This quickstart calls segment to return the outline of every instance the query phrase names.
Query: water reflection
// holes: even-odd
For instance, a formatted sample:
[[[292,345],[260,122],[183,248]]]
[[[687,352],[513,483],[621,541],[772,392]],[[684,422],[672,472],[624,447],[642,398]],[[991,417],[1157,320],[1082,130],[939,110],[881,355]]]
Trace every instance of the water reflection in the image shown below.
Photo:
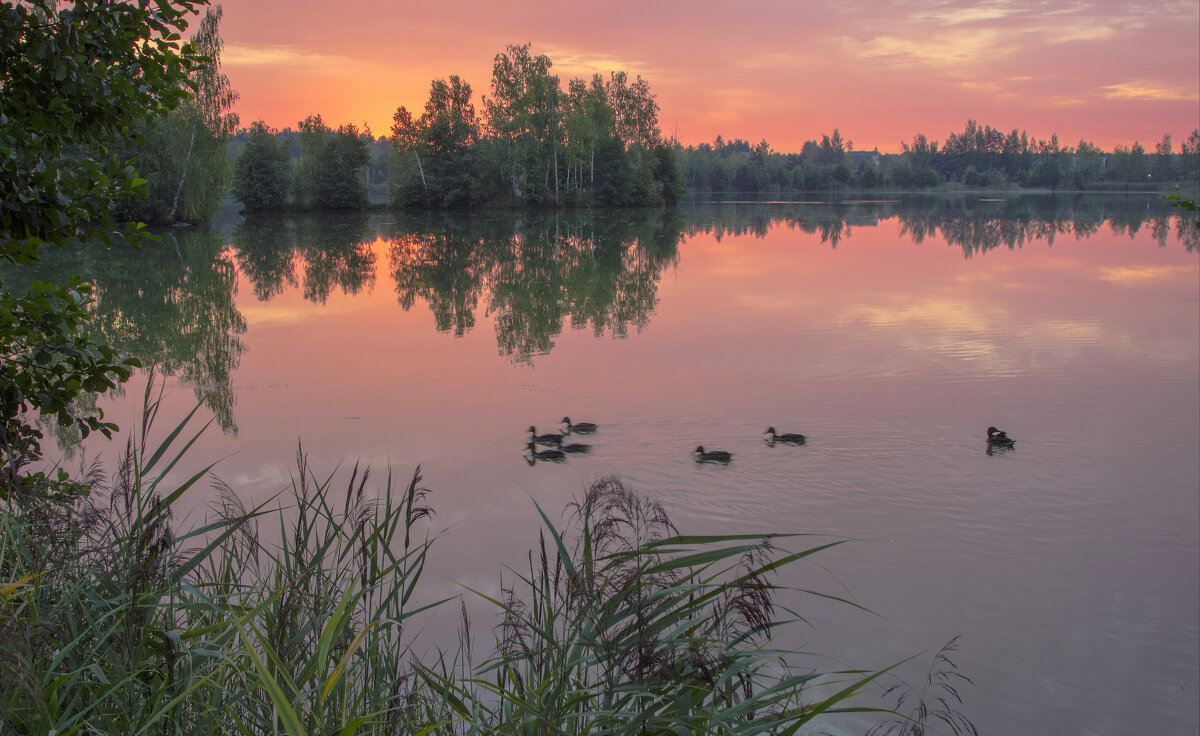
[[[487,295],[486,315],[494,315],[499,352],[521,363],[550,351],[566,320],[575,329],[590,327],[595,335],[623,336],[646,325],[655,306],[658,280],[664,266],[675,262],[684,217],[678,211],[624,213],[616,217],[585,211],[567,213],[511,214],[486,218],[459,219],[444,215],[416,222],[401,220],[389,238],[389,261],[400,304],[407,312],[419,298],[430,305],[437,329],[460,337],[474,327],[479,301]]]
[[[298,439],[314,452],[313,467],[330,468],[347,457],[379,468],[421,465],[436,490],[449,538],[436,577],[478,587],[495,583],[495,565],[523,560],[531,496],[546,510],[559,509],[574,487],[618,472],[675,510],[689,533],[806,531],[859,540],[830,560],[839,585],[881,616],[852,617],[805,608],[821,650],[855,666],[885,666],[964,631],[963,670],[978,682],[969,703],[981,731],[1061,732],[1086,721],[1105,733],[1182,733],[1196,724],[1198,475],[1197,263],[1190,222],[1156,199],[1108,196],[1037,201],[923,198],[916,201],[698,205],[671,219],[658,213],[596,212],[403,219],[381,214],[326,228],[317,220],[246,221],[217,245],[187,246],[187,230],[142,257],[163,260],[140,286],[191,290],[245,314],[244,350],[236,374],[238,439],[209,431],[193,452],[198,462],[226,456],[218,471],[251,502],[285,488]],[[153,263],[97,263],[116,254],[86,249],[62,269],[91,275],[108,309],[131,296],[133,274]],[[571,417],[603,423],[585,453],[538,461],[529,451],[527,427],[560,434]],[[764,442],[764,428],[809,435],[804,446]],[[987,425],[1008,429],[1019,449],[988,448]],[[733,454],[730,463],[694,462],[700,446]],[[138,326],[135,334],[193,329],[177,324]],[[133,416],[131,395],[113,418]],[[342,237],[323,255],[319,238]],[[309,273],[308,261],[337,265]]]
[[[373,286],[375,279],[375,255],[370,246],[376,235],[367,215],[343,213],[295,217],[259,216],[248,218],[234,228],[231,239],[236,250],[238,265],[253,285],[253,291],[260,301],[268,301],[285,290],[302,284],[303,298],[318,304],[325,304],[336,286],[345,294],[353,295]],[[298,277],[297,270],[302,270],[302,277]]]
[[[246,322],[236,305],[237,270],[219,232],[210,230],[172,229],[161,234],[161,240],[135,249],[122,246],[106,250],[96,246],[58,249],[46,248],[41,252],[42,262],[32,269],[10,268],[1,274],[11,288],[22,290],[34,279],[66,281],[67,275],[76,272],[96,285],[95,327],[102,341],[150,366],[193,386],[197,399],[205,402],[225,432],[236,433],[234,410],[236,398],[230,381],[245,349],[241,336],[246,332]]]
[[[474,216],[455,213],[385,216],[353,214],[245,218],[226,235],[214,230],[172,230],[140,250],[87,248],[43,251],[43,262],[33,269],[5,267],[0,276],[18,291],[35,278],[61,280],[76,272],[96,283],[98,329],[107,343],[188,383],[213,411],[225,432],[236,432],[232,378],[245,348],[246,321],[237,307],[238,276],[245,275],[258,302],[270,302],[296,289],[311,304],[326,305],[333,293],[352,296],[374,289],[379,258],[384,258],[400,308],[407,312],[420,303],[430,306],[436,331],[462,338],[474,329],[480,316],[493,319],[498,353],[519,364],[549,353],[566,325],[600,336],[622,337],[646,327],[655,311],[662,272],[677,263],[681,239],[698,235],[763,237],[775,227],[811,233],[833,248],[852,239],[855,231],[897,220],[901,234],[915,244],[944,242],[970,258],[1000,248],[1017,249],[1035,241],[1053,245],[1057,238],[1086,239],[1105,231],[1132,237],[1147,231],[1162,247],[1177,240],[1189,251],[1200,251],[1200,227],[1155,195],[982,197],[964,196],[778,203],[735,202],[696,203],[671,211],[500,212]],[[906,318],[905,311],[859,304],[858,315],[874,324]],[[1128,281],[1154,279],[1154,271],[1109,270],[1101,278]],[[970,350],[971,342],[959,340],[954,350]]]
[[[1146,227],[1161,246],[1176,238],[1190,251],[1200,251],[1200,227],[1155,194],[1108,196],[1089,194],[1061,195],[1027,194],[987,197],[976,194],[957,196],[914,196],[891,200],[855,200],[788,202],[730,202],[693,205],[687,234],[708,233],[718,240],[727,235],[765,237],[772,227],[779,226],[819,235],[821,242],[835,247],[852,236],[853,228],[877,226],[881,220],[899,219],[902,234],[916,244],[939,237],[952,246],[962,248],[965,258],[1000,247],[1016,249],[1029,242],[1044,241],[1051,246],[1059,235],[1087,239],[1107,225],[1112,232],[1132,237]]]

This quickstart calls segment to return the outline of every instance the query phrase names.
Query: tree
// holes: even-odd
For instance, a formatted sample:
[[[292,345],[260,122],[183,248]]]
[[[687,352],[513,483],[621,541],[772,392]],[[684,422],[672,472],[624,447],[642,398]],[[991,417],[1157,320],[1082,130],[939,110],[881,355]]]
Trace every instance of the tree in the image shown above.
[[[362,171],[370,162],[369,151],[356,126],[349,124],[340,127],[335,131],[321,131],[313,162],[309,170],[313,177],[314,204],[320,209],[341,210],[363,209],[368,203],[367,187]]]
[[[230,180],[230,163],[227,155],[228,143],[238,123],[238,116],[229,110],[239,97],[220,68],[220,56],[223,44],[219,32],[222,7],[216,6],[207,10],[191,40],[191,45],[205,62],[191,72],[188,86],[195,92],[171,112],[138,125],[139,141],[128,153],[135,157],[141,175],[148,180],[148,197],[127,202],[116,212],[121,218],[163,222],[201,222],[215,216]]]
[[[65,244],[97,239],[106,244],[139,240],[140,224],[117,228],[112,213],[114,202],[145,190],[145,181],[115,152],[132,144],[137,123],[177,107],[195,87],[189,76],[204,61],[190,44],[181,44],[179,32],[187,27],[186,15],[205,2],[161,0],[153,4],[83,0],[60,10],[54,0],[0,1],[0,215],[0,258],[25,266],[36,261],[41,243]],[[98,408],[82,409],[73,400],[82,393],[103,391],[127,379],[135,362],[93,339],[89,325],[90,286],[74,279],[64,287],[35,282],[28,294],[17,295],[0,283],[0,457],[7,471],[0,486],[8,488],[21,461],[40,455],[40,432],[31,424],[32,411],[54,416],[61,424],[108,433],[114,428]]]
[[[325,145],[325,141],[331,131],[325,125],[321,116],[318,114],[309,116],[299,122],[297,135],[299,150],[299,158],[294,181],[295,201],[303,209],[313,209],[319,207],[316,186],[318,160]]]
[[[195,221],[206,219],[215,213],[229,180],[228,160],[225,154],[229,138],[237,127],[238,115],[229,111],[239,96],[232,88],[227,77],[220,70],[220,55],[223,45],[218,29],[223,9],[218,5],[207,10],[192,41],[195,50],[207,59],[193,74],[195,95],[181,104],[176,113],[188,122],[189,141],[179,180],[167,219],[175,221],[177,214],[186,220]],[[180,199],[186,184],[191,196],[181,205]],[[198,138],[202,147],[197,149]]]
[[[1075,151],[1074,164],[1075,185],[1081,188],[1086,185],[1099,181],[1103,177],[1104,167],[1103,153],[1099,147],[1092,143],[1081,139]]]
[[[567,144],[568,172],[578,169],[574,181],[577,189],[583,189],[585,177],[583,169],[585,162],[587,166],[586,180],[588,189],[595,185],[595,158],[597,146],[601,141],[615,136],[615,113],[608,99],[608,91],[600,74],[593,74],[590,84],[580,79],[572,79],[568,86],[567,112],[564,120]]]
[[[424,146],[423,134],[418,123],[404,106],[400,106],[393,116],[392,139],[397,151],[403,154],[411,151],[414,156],[420,177],[423,195],[427,204],[429,203],[428,186],[420,156],[420,151]],[[401,199],[407,200],[411,198],[403,195]]]
[[[433,80],[423,115],[415,121],[405,107],[400,107],[395,114],[392,139],[397,151],[403,154],[412,153],[420,175],[421,191],[400,184],[398,198],[402,204],[416,204],[422,201],[427,205],[454,207],[473,203],[478,185],[472,148],[478,142],[480,134],[474,106],[471,100],[471,86],[454,74],[447,80]],[[426,160],[422,163],[422,153]]]
[[[290,155],[277,136],[278,132],[268,127],[261,121],[255,121],[251,126],[245,146],[236,161],[232,195],[247,211],[256,212],[281,210],[285,204],[290,187]]]
[[[1146,161],[1145,150],[1136,140],[1131,148],[1118,146],[1114,151],[1111,164],[1108,169],[1110,178],[1115,181],[1126,183],[1144,183],[1150,175],[1149,168]]]
[[[493,68],[492,97],[484,99],[487,124],[491,134],[501,144],[506,160],[505,169],[511,178],[512,194],[527,204],[541,203],[545,198],[552,169],[555,176],[555,192],[557,196],[557,169],[560,127],[562,114],[559,108],[560,89],[558,77],[550,74],[552,63],[546,55],[531,56],[529,43],[520,46],[508,45],[505,52],[496,55]],[[545,173],[542,187],[536,187],[542,169]]]
[[[659,108],[654,95],[650,91],[648,85],[639,75],[634,83],[628,84],[626,71],[610,72],[610,78],[606,85],[606,96],[615,118],[614,130],[618,138],[626,148],[635,146],[648,149],[658,143],[660,139],[657,115]]]
[[[1156,160],[1154,170],[1154,174],[1160,181],[1165,182],[1172,181],[1175,176],[1175,168],[1173,160],[1172,140],[1170,134],[1164,134],[1162,141],[1156,144]]]

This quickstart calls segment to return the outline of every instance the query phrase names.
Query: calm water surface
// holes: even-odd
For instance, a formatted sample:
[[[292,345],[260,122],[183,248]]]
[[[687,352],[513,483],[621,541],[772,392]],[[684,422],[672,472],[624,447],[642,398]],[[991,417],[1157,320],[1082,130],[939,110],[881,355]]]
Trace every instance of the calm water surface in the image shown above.
[[[176,418],[202,393],[219,421],[191,454],[197,464],[221,458],[216,473],[252,502],[286,486],[300,441],[316,469],[362,463],[406,477],[419,463],[444,532],[428,582],[429,595],[499,587],[504,565],[520,568],[537,531],[533,502],[557,510],[599,476],[614,474],[662,502],[684,533],[811,532],[849,540],[784,581],[851,598],[875,614],[803,598],[794,603],[812,622],[789,633],[789,645],[826,655],[813,665],[880,668],[925,650],[900,674],[919,685],[933,651],[958,634],[965,712],[983,734],[1196,734],[1200,724],[1200,255],[1197,234],[1154,197],[963,199],[876,202],[691,205],[677,213],[564,214],[544,216],[326,218],[242,222],[224,233],[175,233],[133,259],[95,254],[46,265],[83,271],[97,280],[103,318],[114,341],[168,373],[168,402]],[[530,466],[523,455],[527,426],[551,432],[563,416],[602,424],[590,455]],[[134,426],[142,387],[103,404],[122,426]],[[699,444],[735,454],[729,466],[698,465],[688,453]],[[983,437],[990,424],[1017,438],[1016,449],[989,454]],[[810,435],[804,447],[765,444],[766,427]],[[850,715],[825,724],[832,732],[861,733],[871,722]],[[198,520],[208,499],[201,492],[191,503]]]

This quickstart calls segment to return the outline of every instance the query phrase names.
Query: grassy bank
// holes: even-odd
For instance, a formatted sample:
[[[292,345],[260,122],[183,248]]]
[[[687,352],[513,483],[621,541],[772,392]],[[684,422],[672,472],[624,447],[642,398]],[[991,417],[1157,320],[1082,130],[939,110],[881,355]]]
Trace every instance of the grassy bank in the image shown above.
[[[191,529],[175,528],[170,507],[209,471],[208,467],[169,489],[160,480],[181,462],[194,438],[185,420],[158,443],[148,443],[159,402],[148,391],[143,426],[111,477],[25,474],[5,488],[0,521],[0,733],[43,734],[103,733],[158,734],[794,733],[818,715],[858,709],[846,701],[883,673],[858,671],[818,672],[792,653],[770,649],[771,633],[800,615],[777,606],[774,572],[837,544],[812,544],[799,535],[697,537],[681,535],[660,505],[639,497],[614,478],[599,479],[572,505],[561,529],[536,505],[544,526],[525,571],[507,579],[501,595],[488,598],[503,622],[480,641],[459,601],[418,603],[422,569],[436,541],[420,534],[433,511],[418,468],[404,483],[355,469],[345,487],[316,476],[300,452],[292,486],[265,506],[247,509],[227,487],[211,521]],[[462,619],[457,647],[443,652],[414,639],[408,624],[432,605]]]

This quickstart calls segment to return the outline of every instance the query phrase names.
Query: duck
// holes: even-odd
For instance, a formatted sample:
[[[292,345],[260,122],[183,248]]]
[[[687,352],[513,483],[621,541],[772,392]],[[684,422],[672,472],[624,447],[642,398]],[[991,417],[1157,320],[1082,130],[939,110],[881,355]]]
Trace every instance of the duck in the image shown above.
[[[570,443],[568,444],[563,444],[558,446],[558,450],[565,453],[586,453],[591,451],[593,445],[581,443]]]
[[[526,444],[532,458],[537,460],[560,461],[566,458],[564,454],[561,450],[552,449],[541,451],[537,450],[534,442],[530,442]]]
[[[699,446],[693,451],[697,456],[697,461],[729,462],[732,457],[731,453],[724,451],[705,451],[704,446]]]
[[[775,441],[794,444],[803,444],[807,441],[804,434],[791,433],[777,434],[774,427],[769,427],[764,433],[771,435],[769,442],[773,444]]]
[[[987,430],[987,441],[989,445],[999,447],[1013,447],[1016,441],[1008,436],[1006,432],[1000,430],[994,426],[989,426]]]
[[[598,425],[588,422],[581,422],[573,425],[569,417],[564,417],[560,422],[567,424],[567,433],[593,433],[597,431]]]
[[[532,434],[531,441],[533,443],[548,445],[560,445],[563,438],[563,434],[550,433],[538,435],[534,426],[530,426],[528,431]]]

